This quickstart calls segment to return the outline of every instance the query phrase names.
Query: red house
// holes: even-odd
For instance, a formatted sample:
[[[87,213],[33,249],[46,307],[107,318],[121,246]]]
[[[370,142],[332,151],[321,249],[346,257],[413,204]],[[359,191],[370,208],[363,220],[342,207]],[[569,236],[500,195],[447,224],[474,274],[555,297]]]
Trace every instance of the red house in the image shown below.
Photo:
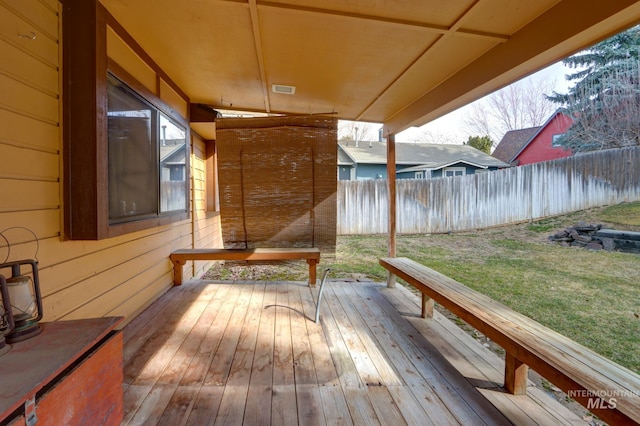
[[[571,151],[564,148],[557,143],[558,139],[571,125],[573,121],[570,117],[558,110],[541,126],[523,129],[508,131],[504,136],[492,154],[492,156],[501,160],[514,166],[541,162],[566,157],[572,155]]]

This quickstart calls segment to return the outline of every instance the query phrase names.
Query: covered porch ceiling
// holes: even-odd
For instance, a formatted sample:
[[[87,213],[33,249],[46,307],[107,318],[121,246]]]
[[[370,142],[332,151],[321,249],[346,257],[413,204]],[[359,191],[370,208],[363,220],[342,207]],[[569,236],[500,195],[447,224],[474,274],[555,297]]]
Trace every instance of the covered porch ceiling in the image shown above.
[[[341,119],[384,123],[386,133],[396,133],[412,126],[424,124],[607,37],[640,22],[640,1],[564,0],[277,0],[270,1],[256,0],[100,0],[106,8],[195,103],[207,104],[215,108],[289,114],[332,113]],[[295,94],[275,93],[272,85],[295,86]]]

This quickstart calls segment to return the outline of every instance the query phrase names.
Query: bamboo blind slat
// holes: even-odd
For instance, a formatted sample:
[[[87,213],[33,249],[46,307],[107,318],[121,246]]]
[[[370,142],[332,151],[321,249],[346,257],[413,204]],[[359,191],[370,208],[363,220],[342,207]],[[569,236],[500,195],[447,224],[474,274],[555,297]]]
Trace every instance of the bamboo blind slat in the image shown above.
[[[231,119],[222,119],[216,122],[222,230],[225,248],[284,247],[317,247],[326,252],[334,252],[336,240],[337,140],[337,119],[330,117],[309,116]]]

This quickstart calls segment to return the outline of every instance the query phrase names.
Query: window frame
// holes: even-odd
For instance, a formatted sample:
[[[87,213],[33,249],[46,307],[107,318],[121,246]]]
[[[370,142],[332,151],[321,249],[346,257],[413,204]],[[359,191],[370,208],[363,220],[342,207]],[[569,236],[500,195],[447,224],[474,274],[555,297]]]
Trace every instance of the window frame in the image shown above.
[[[553,134],[551,140],[551,146],[554,148],[562,148],[562,146],[561,144],[557,142],[563,135],[563,133],[559,133],[557,134]]]
[[[78,240],[99,240],[166,225],[190,218],[191,187],[190,183],[191,175],[190,165],[191,147],[190,129],[188,117],[184,117],[139,82],[124,69],[107,56],[107,25],[133,45],[140,56],[156,71],[158,88],[163,81],[175,89],[175,85],[132,40],[99,2],[84,1],[72,3],[65,11],[63,22],[63,50],[62,95],[64,100],[62,112],[63,160],[63,210],[64,230],[63,239]],[[185,210],[169,212],[117,223],[109,223],[108,174],[108,124],[107,79],[108,71],[160,111],[184,128],[186,132],[185,164],[186,192]],[[182,96],[188,104],[188,97]]]
[[[462,176],[466,175],[466,167],[447,167],[443,169],[443,177],[451,177]],[[450,176],[447,176],[447,172],[451,172],[454,173]],[[461,172],[460,174],[456,174],[456,172]]]

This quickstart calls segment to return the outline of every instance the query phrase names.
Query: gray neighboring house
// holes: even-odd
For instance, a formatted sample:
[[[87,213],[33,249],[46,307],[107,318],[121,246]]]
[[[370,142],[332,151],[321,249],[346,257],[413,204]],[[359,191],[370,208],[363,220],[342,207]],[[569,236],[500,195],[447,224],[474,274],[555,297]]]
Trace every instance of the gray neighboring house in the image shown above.
[[[510,165],[468,145],[423,144],[419,143],[396,143],[396,175],[398,179],[426,179],[480,173],[510,167]],[[339,141],[338,146],[338,180],[349,180],[386,179],[387,175],[386,166],[386,142],[359,142],[357,147],[354,141]]]

